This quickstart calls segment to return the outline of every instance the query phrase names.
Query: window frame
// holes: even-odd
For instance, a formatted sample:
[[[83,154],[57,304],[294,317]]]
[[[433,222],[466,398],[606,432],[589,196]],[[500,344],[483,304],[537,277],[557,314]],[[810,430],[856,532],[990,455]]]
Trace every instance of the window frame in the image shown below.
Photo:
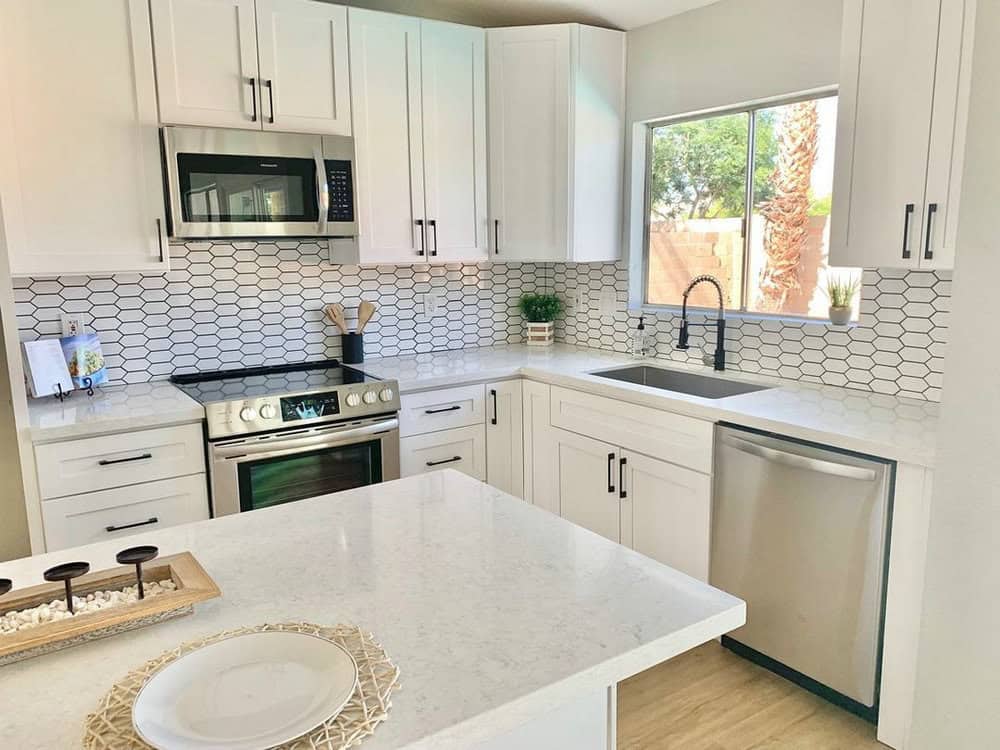
[[[839,86],[829,86],[788,95],[756,100],[738,105],[696,111],[675,116],[642,122],[645,141],[643,152],[643,220],[641,252],[641,297],[639,307],[644,314],[680,314],[682,304],[657,304],[649,302],[649,259],[651,224],[652,182],[651,178],[653,135],[654,129],[671,125],[739,114],[748,114],[748,141],[746,167],[746,189],[744,207],[744,221],[747,228],[742,237],[742,271],[739,307],[725,307],[727,317],[751,320],[782,320],[797,323],[822,323],[826,318],[780,313],[765,313],[748,310],[746,306],[749,280],[749,259],[754,191],[753,183],[755,148],[755,115],[758,111],[807,101],[839,96]],[[688,311],[698,314],[714,314],[718,308],[688,305]],[[857,326],[859,321],[850,321],[849,327]]]

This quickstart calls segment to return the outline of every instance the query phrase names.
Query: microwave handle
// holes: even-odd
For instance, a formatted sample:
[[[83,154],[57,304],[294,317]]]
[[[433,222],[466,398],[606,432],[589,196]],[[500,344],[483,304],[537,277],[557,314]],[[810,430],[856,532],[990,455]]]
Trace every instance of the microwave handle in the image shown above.
[[[322,153],[318,150],[314,150],[314,156],[316,175],[316,185],[318,213],[318,234],[322,236],[326,234],[328,221],[329,207],[329,186],[326,174],[325,162]]]

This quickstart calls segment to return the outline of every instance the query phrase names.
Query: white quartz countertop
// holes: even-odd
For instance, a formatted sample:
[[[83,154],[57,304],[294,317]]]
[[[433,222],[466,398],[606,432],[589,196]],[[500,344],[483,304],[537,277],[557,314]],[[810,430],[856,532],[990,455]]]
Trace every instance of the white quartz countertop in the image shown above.
[[[929,467],[933,466],[938,409],[937,403],[828,386],[763,377],[736,372],[714,373],[710,368],[649,359],[650,365],[769,385],[772,389],[720,399],[709,399],[598,377],[590,372],[641,363],[626,355],[559,344],[549,347],[531,347],[524,345],[470,349],[385,358],[369,358],[362,367],[375,376],[399,380],[401,393],[511,378],[517,376],[717,422],[723,421],[850,450]]]
[[[131,537],[128,544],[157,544],[163,555],[190,549],[220,586],[222,598],[198,604],[193,615],[0,668],[0,748],[78,748],[84,719],[114,682],[146,660],[181,643],[233,627],[290,621],[355,624],[372,631],[401,670],[401,690],[394,694],[388,720],[362,745],[369,750],[393,748],[464,748],[510,729],[598,687],[609,685],[742,625],[746,616],[742,601],[459,473],[446,471]],[[94,570],[110,567],[123,542],[105,542],[0,564],[0,577],[13,578],[18,588],[40,582],[43,568],[77,558],[90,561]]]
[[[32,442],[41,443],[127,430],[149,428],[200,421],[206,417],[202,406],[168,382],[157,381],[148,383],[102,387],[96,387],[94,397],[88,397],[85,391],[76,391],[62,403],[53,397],[29,400],[29,419]]]

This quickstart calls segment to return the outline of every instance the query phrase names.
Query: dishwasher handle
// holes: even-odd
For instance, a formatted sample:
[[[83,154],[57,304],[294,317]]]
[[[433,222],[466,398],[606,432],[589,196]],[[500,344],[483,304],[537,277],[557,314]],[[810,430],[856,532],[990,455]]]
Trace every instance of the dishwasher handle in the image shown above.
[[[878,475],[875,470],[813,458],[771,448],[732,436],[725,436],[723,440],[725,444],[737,450],[759,458],[792,467],[830,475],[862,481],[875,481]]]

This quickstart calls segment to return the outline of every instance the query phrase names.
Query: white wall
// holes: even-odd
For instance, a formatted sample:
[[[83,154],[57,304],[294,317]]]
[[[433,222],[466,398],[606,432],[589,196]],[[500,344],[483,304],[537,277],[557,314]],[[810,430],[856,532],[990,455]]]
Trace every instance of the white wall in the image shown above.
[[[628,32],[627,106],[629,122],[661,118],[709,108],[717,108],[836,84],[838,79],[842,3],[838,0],[726,0]]]
[[[929,533],[926,580],[911,747],[921,750],[1000,748],[1000,517],[1000,350],[985,324],[995,313],[1000,266],[1000,238],[997,231],[997,208],[1000,204],[1000,142],[996,136],[1000,117],[1000,1],[980,0],[978,5],[970,113],[948,352],[946,357],[937,464]]]

